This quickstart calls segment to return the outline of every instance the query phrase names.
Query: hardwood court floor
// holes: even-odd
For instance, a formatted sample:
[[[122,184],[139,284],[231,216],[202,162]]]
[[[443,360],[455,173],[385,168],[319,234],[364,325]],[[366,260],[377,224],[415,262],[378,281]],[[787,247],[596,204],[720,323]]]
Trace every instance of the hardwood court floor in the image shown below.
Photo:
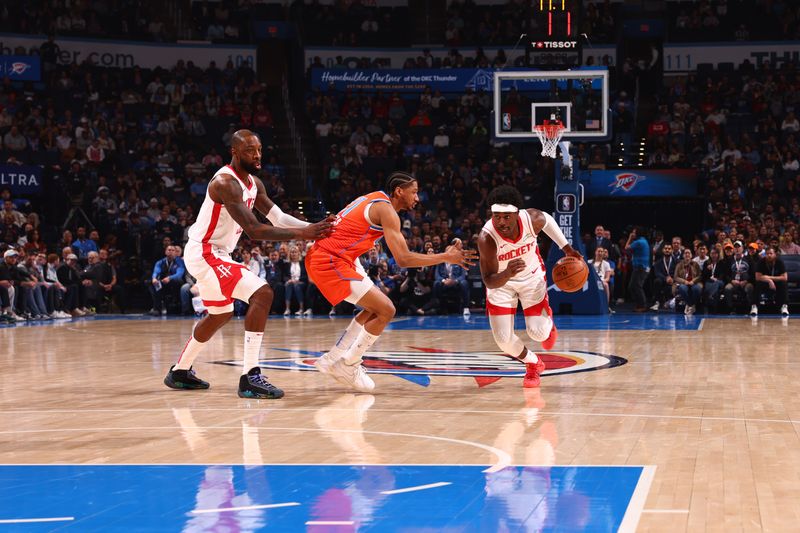
[[[795,320],[696,318],[687,329],[677,329],[684,317],[655,318],[636,331],[635,317],[618,317],[609,329],[602,318],[590,329],[571,329],[569,317],[559,318],[560,334],[549,368],[540,390],[521,389],[521,366],[498,355],[483,316],[462,324],[459,319],[399,321],[373,348],[376,386],[373,395],[353,394],[313,370],[313,358],[332,344],[347,320],[270,318],[263,348],[264,372],[287,393],[280,401],[240,400],[236,395],[239,367],[241,354],[243,321],[233,321],[210,343],[194,369],[212,384],[210,391],[172,391],[161,382],[192,329],[193,320],[79,320],[0,330],[0,465],[168,465],[484,465],[499,472],[506,465],[545,467],[642,466],[635,493],[625,495],[621,510],[629,509],[623,529],[645,531],[793,531],[800,522],[800,417],[798,329]],[[612,521],[592,523],[591,513],[606,512],[592,504],[576,513],[582,499],[570,495],[549,506],[549,518],[536,515],[539,527],[523,526],[520,530],[607,530]],[[0,523],[19,514],[0,484]],[[210,529],[178,513],[177,531]],[[569,481],[548,472],[546,490],[564,490]],[[505,497],[506,521],[512,519],[519,500]],[[48,514],[33,503],[24,508],[39,517]],[[489,483],[479,491],[483,498],[498,486]],[[569,529],[555,519],[572,516]],[[385,501],[376,499],[370,506],[373,514]],[[606,476],[596,486],[609,485]]]

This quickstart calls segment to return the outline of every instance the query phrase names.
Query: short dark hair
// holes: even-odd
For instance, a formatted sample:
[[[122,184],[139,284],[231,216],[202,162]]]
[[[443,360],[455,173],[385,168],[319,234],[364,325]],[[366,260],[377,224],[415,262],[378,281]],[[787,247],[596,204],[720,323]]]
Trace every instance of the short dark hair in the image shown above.
[[[396,188],[404,188],[410,185],[417,180],[414,176],[408,173],[400,171],[395,171],[390,174],[385,183],[385,193],[392,197]]]
[[[508,185],[503,185],[497,187],[490,192],[487,199],[487,204],[490,206],[494,204],[508,204],[513,205],[519,209],[523,208],[524,201],[522,195],[516,188]]]

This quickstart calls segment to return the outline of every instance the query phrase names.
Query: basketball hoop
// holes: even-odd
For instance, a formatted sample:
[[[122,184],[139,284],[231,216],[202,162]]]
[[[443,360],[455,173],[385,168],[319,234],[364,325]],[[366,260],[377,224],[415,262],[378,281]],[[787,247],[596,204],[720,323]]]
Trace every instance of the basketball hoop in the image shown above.
[[[555,159],[557,157],[556,150],[558,144],[565,130],[563,123],[557,120],[544,120],[543,124],[534,126],[533,131],[539,139],[542,145],[541,155]]]

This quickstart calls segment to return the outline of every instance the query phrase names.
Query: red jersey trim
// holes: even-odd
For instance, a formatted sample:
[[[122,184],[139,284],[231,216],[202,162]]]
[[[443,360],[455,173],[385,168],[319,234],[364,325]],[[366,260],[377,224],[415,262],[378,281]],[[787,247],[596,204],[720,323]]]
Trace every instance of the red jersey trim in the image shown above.
[[[250,181],[250,185],[247,185],[245,181],[240,177],[236,171],[232,166],[228,164],[228,165],[225,166],[230,169],[233,173],[236,178],[240,181],[245,188],[246,190],[250,191],[251,188],[255,185],[255,181],[254,180],[250,178],[249,173],[248,176],[248,181]]]

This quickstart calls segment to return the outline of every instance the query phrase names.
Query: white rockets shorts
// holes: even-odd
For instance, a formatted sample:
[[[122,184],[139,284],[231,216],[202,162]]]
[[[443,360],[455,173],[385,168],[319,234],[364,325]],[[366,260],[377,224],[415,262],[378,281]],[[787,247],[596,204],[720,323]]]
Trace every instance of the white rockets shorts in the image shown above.
[[[201,299],[210,314],[220,314],[233,312],[233,299],[248,302],[253,293],[268,283],[251,272],[245,265],[233,261],[228,253],[209,244],[202,244],[195,241],[189,240],[186,246],[184,254],[184,260],[186,267],[191,275],[196,278]]]
[[[500,288],[494,289],[487,289],[487,299],[486,306],[488,315],[496,315],[515,314],[519,303],[521,303],[525,316],[539,314],[545,305],[549,313],[549,303],[547,297],[547,285],[545,276],[536,276],[529,280],[521,281],[510,281]]]

